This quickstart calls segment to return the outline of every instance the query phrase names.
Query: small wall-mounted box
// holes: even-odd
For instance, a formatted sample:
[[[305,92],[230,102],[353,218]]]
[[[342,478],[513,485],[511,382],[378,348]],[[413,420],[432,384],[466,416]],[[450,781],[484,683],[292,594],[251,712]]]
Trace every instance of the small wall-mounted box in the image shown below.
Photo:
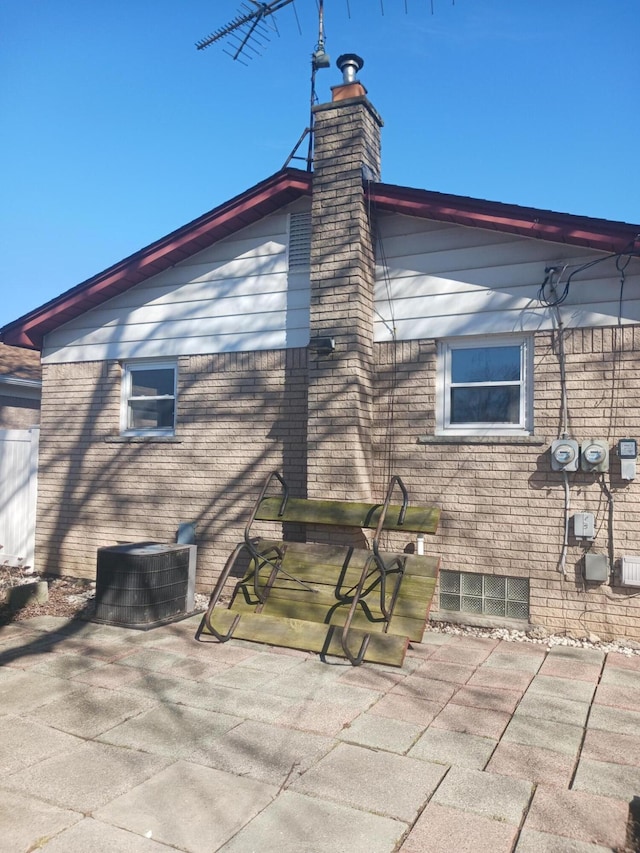
[[[577,538],[591,540],[595,539],[595,521],[593,513],[585,512],[576,513],[573,517],[574,536]]]
[[[584,557],[584,577],[586,581],[598,583],[602,583],[607,581],[609,576],[609,562],[608,557],[604,554],[587,553]]]
[[[634,480],[636,477],[636,464],[638,453],[638,444],[636,439],[627,439],[620,439],[617,446],[618,456],[620,460],[620,466],[621,478],[627,480]]]
[[[621,560],[621,585],[630,586],[640,587],[640,556],[623,556]]]

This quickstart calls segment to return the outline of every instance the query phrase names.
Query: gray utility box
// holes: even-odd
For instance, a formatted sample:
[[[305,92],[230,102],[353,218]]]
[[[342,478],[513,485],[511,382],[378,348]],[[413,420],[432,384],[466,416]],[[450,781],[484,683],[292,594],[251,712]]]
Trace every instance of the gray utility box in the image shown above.
[[[609,577],[609,561],[607,556],[603,554],[589,553],[584,554],[584,577],[586,581],[598,583],[603,583],[608,581]]]
[[[136,628],[150,628],[182,617],[192,612],[194,607],[196,545],[191,545],[142,542],[99,548],[97,556],[96,599],[95,621]]]

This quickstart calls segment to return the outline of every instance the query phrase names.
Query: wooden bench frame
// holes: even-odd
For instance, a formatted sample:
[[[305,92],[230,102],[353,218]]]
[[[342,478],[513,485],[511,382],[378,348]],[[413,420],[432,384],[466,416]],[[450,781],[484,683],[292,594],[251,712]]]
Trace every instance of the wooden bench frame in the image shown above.
[[[281,573],[294,583],[310,589],[301,579],[295,577],[283,567],[287,550],[287,541],[263,540],[252,536],[252,527],[256,521],[274,521],[375,530],[358,583],[344,597],[348,600],[353,595],[349,611],[342,630],[341,643],[344,654],[354,666],[362,663],[372,635],[366,633],[356,654],[349,647],[349,634],[353,618],[359,604],[377,584],[371,583],[365,591],[367,580],[376,571],[379,584],[380,609],[387,627],[392,615],[404,568],[403,555],[382,555],[380,551],[380,537],[383,531],[399,531],[434,534],[439,520],[439,509],[432,507],[426,509],[410,507],[408,492],[400,476],[394,474],[390,479],[384,502],[380,504],[352,501],[322,500],[290,497],[288,486],[279,472],[275,471],[268,476],[254,505],[244,531],[244,537],[231,554],[213,590],[207,610],[196,633],[197,640],[205,627],[222,643],[231,639],[241,616],[237,614],[226,633],[221,633],[212,625],[211,616],[231,572],[241,553],[246,551],[253,565],[253,588],[261,610],[276,579]],[[390,573],[397,576],[393,592],[387,597],[387,580]],[[402,493],[402,504],[392,505],[391,500],[396,487]],[[274,481],[279,481],[281,495],[267,495]],[[269,566],[269,576],[262,588],[260,582],[261,572]],[[262,541],[266,548],[260,550]]]

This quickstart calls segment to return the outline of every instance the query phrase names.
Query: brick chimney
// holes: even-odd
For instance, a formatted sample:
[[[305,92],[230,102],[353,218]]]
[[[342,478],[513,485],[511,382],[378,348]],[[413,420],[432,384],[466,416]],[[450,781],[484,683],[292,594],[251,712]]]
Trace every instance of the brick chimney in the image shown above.
[[[332,88],[332,102],[314,106],[314,163],[312,209],[311,280],[308,447],[308,493],[310,497],[370,500],[372,487],[372,405],[373,295],[375,263],[371,224],[364,189],[367,180],[380,180],[380,131],[382,120],[367,98],[366,90],[355,77],[364,62],[353,53],[340,56],[337,63],[344,76],[342,84]]]

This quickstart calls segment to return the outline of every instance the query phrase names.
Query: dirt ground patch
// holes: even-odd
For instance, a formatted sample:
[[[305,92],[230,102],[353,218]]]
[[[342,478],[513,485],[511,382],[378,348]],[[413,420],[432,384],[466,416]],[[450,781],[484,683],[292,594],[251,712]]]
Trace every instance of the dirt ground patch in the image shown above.
[[[96,585],[95,581],[67,576],[34,573],[28,568],[12,567],[0,562],[0,626],[38,616],[56,616],[71,619],[91,619],[95,613],[95,603]],[[48,585],[48,600],[41,604],[33,604],[12,610],[6,600],[9,589],[16,586],[44,581]],[[206,609],[208,602],[208,596],[197,592],[195,598],[195,606],[198,611]],[[224,593],[220,599],[221,603],[229,604],[230,596]]]
[[[31,572],[29,568],[12,567],[5,564],[0,564],[0,625],[44,615],[59,616],[69,618],[90,618],[95,608],[95,582],[84,579],[47,574],[39,575]],[[48,599],[45,603],[29,605],[16,610],[11,610],[6,601],[9,588],[43,580],[48,586]]]

